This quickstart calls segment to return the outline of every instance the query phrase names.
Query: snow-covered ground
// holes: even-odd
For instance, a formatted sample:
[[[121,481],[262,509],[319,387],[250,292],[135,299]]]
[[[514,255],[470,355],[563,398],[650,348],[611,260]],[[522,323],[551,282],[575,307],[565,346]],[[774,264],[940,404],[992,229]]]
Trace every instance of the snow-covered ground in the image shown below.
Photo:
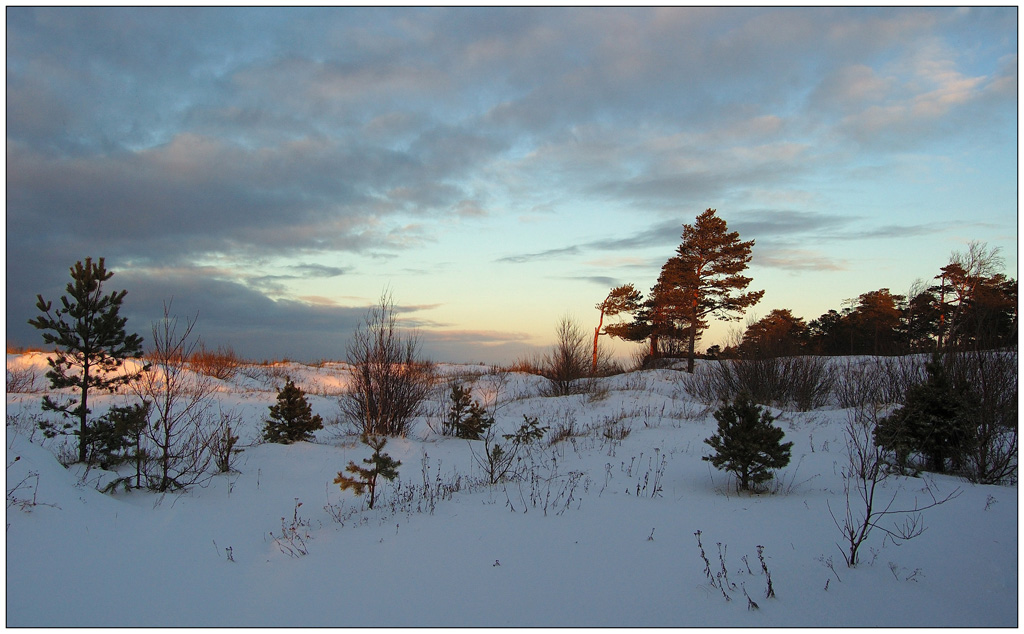
[[[391,439],[384,451],[402,462],[399,481],[387,483],[375,509],[332,483],[336,473],[371,453],[339,425],[338,396],[346,384],[343,364],[255,366],[216,386],[216,405],[244,420],[235,472],[219,475],[183,494],[99,493],[104,473],[60,466],[61,439],[46,440],[33,428],[41,393],[7,393],[7,626],[1016,626],[1018,622],[1018,488],[978,485],[948,476],[888,479],[881,497],[907,504],[929,500],[925,486],[942,497],[960,487],[960,497],[924,512],[925,533],[897,547],[877,530],[867,539],[861,565],[848,569],[841,554],[842,537],[828,511],[846,507],[840,471],[847,460],[843,434],[847,411],[824,408],[806,413],[772,410],[793,447],[791,464],[777,473],[772,494],[736,494],[733,480],[701,459],[716,425],[708,407],[687,397],[674,370],[653,370],[600,379],[596,393],[556,398],[539,397],[540,378],[510,374],[503,383],[480,366],[442,366],[441,370],[473,382],[477,398],[498,404],[496,424],[511,432],[529,415],[552,429],[524,463],[534,477],[488,486],[472,454],[479,444],[435,434],[436,415],[418,418],[408,439]],[[262,426],[284,373],[297,382],[326,424],[314,443],[258,444]],[[697,532],[714,573],[724,564],[731,584],[728,601],[706,578]],[[8,371],[37,367],[40,389],[45,361],[39,354],[7,355]],[[126,396],[92,397],[96,416]],[[602,433],[611,424],[631,431],[614,443]],[[776,597],[766,598],[767,581],[757,553],[760,545]],[[551,432],[571,427],[577,435],[551,445]],[[441,390],[431,406],[441,412],[446,394]],[[287,539],[292,526],[303,539]]]

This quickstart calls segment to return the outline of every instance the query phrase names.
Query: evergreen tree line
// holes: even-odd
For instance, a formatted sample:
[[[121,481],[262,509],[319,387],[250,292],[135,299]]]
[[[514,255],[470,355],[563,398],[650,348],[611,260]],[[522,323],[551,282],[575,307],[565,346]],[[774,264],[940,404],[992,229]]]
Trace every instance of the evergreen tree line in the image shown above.
[[[748,325],[739,343],[719,351],[713,346],[708,353],[713,356],[756,358],[809,354],[835,356],[844,355],[901,355],[928,352],[979,349],[983,350],[1015,347],[1017,342],[1017,281],[997,271],[1003,266],[997,250],[978,243],[970,243],[967,253],[953,253],[949,261],[929,283],[919,281],[907,295],[893,294],[888,287],[864,293],[840,310],[833,309],[807,323],[787,309],[777,309]]]
[[[839,310],[833,309],[808,323],[788,309],[774,309],[763,318],[749,322],[742,336],[728,346],[710,345],[705,356],[712,358],[761,358],[801,355],[900,355],[924,352],[1015,347],[1017,342],[1017,281],[1000,272],[1005,264],[997,248],[990,249],[983,243],[971,242],[966,252],[954,252],[947,263],[928,281],[918,280],[906,295],[893,294],[888,287],[864,293]],[[677,253],[666,261],[657,280],[646,298],[630,283],[613,288],[596,307],[601,315],[594,333],[593,362],[596,373],[599,336],[608,335],[648,345],[647,358],[687,357],[689,372],[693,373],[696,343],[712,318],[736,322],[763,298],[764,290],[748,291],[752,278],[743,275],[751,259],[755,240],[743,241],[713,209],[708,209],[684,227]],[[605,325],[606,317],[629,316],[626,320]]]

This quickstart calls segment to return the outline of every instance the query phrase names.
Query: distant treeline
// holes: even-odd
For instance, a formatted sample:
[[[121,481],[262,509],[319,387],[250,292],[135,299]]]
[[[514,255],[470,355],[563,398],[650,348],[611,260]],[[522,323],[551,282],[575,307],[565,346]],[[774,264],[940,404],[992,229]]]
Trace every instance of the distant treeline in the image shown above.
[[[954,254],[949,264],[941,268],[931,285],[917,284],[909,296],[892,294],[887,287],[862,294],[851,305],[839,310],[833,309],[807,323],[787,309],[777,309],[747,327],[741,341],[725,347],[713,346],[708,350],[709,355],[744,357],[778,356],[800,354],[839,355],[895,355],[954,349],[988,349],[1015,346],[1017,342],[1017,281],[992,270],[1002,263],[995,252],[973,242],[967,254]]]

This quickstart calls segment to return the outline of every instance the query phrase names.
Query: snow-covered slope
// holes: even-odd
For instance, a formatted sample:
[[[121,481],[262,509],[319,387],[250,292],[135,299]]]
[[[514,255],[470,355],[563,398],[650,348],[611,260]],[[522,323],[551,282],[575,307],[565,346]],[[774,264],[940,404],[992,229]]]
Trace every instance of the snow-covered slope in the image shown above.
[[[217,403],[244,422],[236,472],[217,476],[183,494],[99,493],[100,472],[59,465],[60,444],[31,431],[42,394],[7,394],[7,626],[1015,626],[1017,622],[1017,487],[978,486],[947,476],[886,480],[884,496],[908,504],[929,499],[923,487],[944,495],[961,487],[960,497],[923,513],[927,531],[898,547],[877,531],[867,540],[862,565],[847,569],[837,546],[843,539],[828,510],[845,505],[840,469],[845,462],[844,410],[773,411],[793,446],[790,465],[778,473],[772,494],[736,495],[733,481],[701,459],[716,425],[707,407],[688,398],[673,370],[654,370],[601,379],[594,395],[541,398],[538,377],[514,373],[501,380],[477,366],[442,366],[442,371],[472,382],[479,399],[498,399],[497,422],[509,432],[530,415],[552,428],[525,462],[533,477],[489,486],[474,458],[478,443],[438,436],[430,415],[418,419],[408,439],[391,439],[384,451],[402,462],[399,481],[387,484],[375,510],[331,482],[350,460],[360,461],[371,453],[340,426],[337,398],[345,386],[344,365],[252,367],[217,386]],[[310,403],[328,424],[314,443],[256,444],[268,409],[285,372],[309,393]],[[730,602],[706,578],[696,532],[715,573],[724,561],[731,584]],[[33,355],[8,355],[8,368],[43,367]],[[128,397],[114,394],[96,399],[96,414]],[[631,431],[615,443],[602,433],[611,424]],[[776,597],[766,598],[767,579],[757,555],[760,545]],[[553,445],[548,438],[558,429],[576,431]],[[446,397],[441,389],[431,407],[439,413]],[[745,592],[760,608],[751,611]]]

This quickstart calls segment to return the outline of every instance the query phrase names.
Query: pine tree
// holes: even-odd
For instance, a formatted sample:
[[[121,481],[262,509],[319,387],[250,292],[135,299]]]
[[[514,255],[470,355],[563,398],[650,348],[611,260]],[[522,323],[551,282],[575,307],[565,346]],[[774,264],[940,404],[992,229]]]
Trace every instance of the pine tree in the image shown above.
[[[663,268],[663,284],[677,293],[669,294],[681,300],[670,312],[674,320],[684,322],[687,328],[688,354],[688,373],[694,370],[695,344],[701,330],[707,327],[706,317],[713,314],[724,320],[736,320],[744,313],[745,309],[757,303],[764,294],[764,290],[741,293],[753,280],[740,274],[749,266],[754,240],[740,242],[738,232],[729,232],[726,221],[718,217],[715,210],[710,208],[697,217],[694,225],[683,225],[682,242],[677,249],[677,255],[667,261]]]
[[[633,284],[626,284],[611,289],[606,298],[595,306],[600,312],[599,324],[595,329],[593,348],[591,373],[596,376],[598,369],[598,346],[599,336],[603,334],[611,334],[608,330],[602,331],[605,316],[612,317],[624,313],[631,313],[639,309],[642,294],[634,288]]]
[[[91,463],[97,464],[104,469],[115,469],[120,465],[128,463],[133,465],[135,469],[134,476],[120,476],[108,483],[103,490],[108,493],[123,485],[126,491],[132,488],[141,488],[143,476],[148,476],[146,465],[152,457],[147,449],[143,445],[142,440],[149,421],[151,404],[148,400],[131,405],[112,407],[107,414],[99,418],[89,427],[86,437],[90,452],[89,458]]]
[[[695,345],[701,333],[708,325],[708,316],[731,321],[738,320],[747,308],[759,302],[765,291],[743,292],[753,280],[740,274],[749,266],[754,240],[740,242],[738,232],[729,232],[725,221],[717,216],[715,209],[708,209],[697,217],[694,225],[683,225],[682,241],[673,257],[666,261],[656,283],[646,301],[626,302],[626,309],[634,315],[631,323],[609,325],[605,330],[607,334],[631,341],[649,340],[651,357],[656,357],[664,348],[677,353],[679,342],[686,342],[689,373],[694,371]]]
[[[269,406],[270,418],[266,422],[263,435],[265,441],[286,444],[299,441],[309,441],[313,439],[313,432],[323,428],[322,418],[318,415],[313,415],[311,408],[305,397],[304,392],[293,383],[290,378],[286,378],[286,384],[277,397],[277,404]]]
[[[346,476],[342,471],[338,473],[333,483],[339,484],[342,491],[352,489],[356,495],[362,495],[365,490],[369,492],[368,507],[373,509],[376,498],[377,477],[382,477],[390,481],[394,480],[398,475],[398,468],[402,463],[393,459],[387,454],[381,452],[387,441],[385,436],[373,436],[363,433],[360,440],[375,451],[369,459],[363,459],[364,463],[371,466],[367,468],[358,466],[353,460],[346,466],[346,471],[357,477]]]
[[[494,424],[494,418],[486,415],[486,411],[482,405],[471,397],[471,389],[454,382],[450,385],[452,390],[450,397],[452,404],[449,409],[447,417],[443,425],[443,433],[463,439],[474,440],[479,440],[490,426]]]
[[[784,433],[782,429],[773,425],[774,418],[768,411],[757,405],[745,394],[740,394],[732,404],[724,404],[713,414],[718,423],[717,433],[704,441],[717,452],[709,456],[704,456],[703,460],[709,461],[717,468],[732,472],[738,477],[740,490],[750,490],[751,485],[756,485],[771,479],[771,471],[786,466],[789,462],[792,442],[782,443]]]
[[[959,467],[963,454],[972,446],[973,434],[969,413],[975,397],[966,390],[957,390],[949,378],[941,358],[936,354],[926,365],[927,378],[924,382],[911,386],[907,391],[904,405],[880,421],[875,431],[875,444],[885,449],[895,452],[899,466],[904,467],[910,453],[919,452],[925,456],[928,470],[935,472],[945,472],[947,461],[951,461],[953,467]]]
[[[123,290],[104,295],[102,285],[114,275],[106,270],[103,257],[95,264],[87,257],[84,264],[80,260],[71,270],[72,281],[66,287],[67,295],[61,297],[61,307],[54,310],[52,304],[38,295],[37,307],[42,315],[27,322],[41,331],[45,344],[55,346],[54,355],[49,358],[50,369],[46,375],[53,389],[76,388],[80,396],[58,403],[48,395],[43,398],[42,410],[59,412],[64,418],[78,418],[78,429],[73,432],[79,439],[79,462],[86,462],[88,453],[88,397],[91,389],[113,391],[133,378],[133,373],[123,371],[123,360],[142,357],[142,337],[125,331],[126,318],[118,314],[127,291]],[[73,426],[69,423],[60,431],[49,425],[45,426],[48,435],[63,433]]]
[[[107,414],[96,420],[87,430],[86,443],[91,449],[91,462],[99,464],[101,468],[108,469],[130,461],[136,464],[136,486],[141,486],[142,467],[148,456],[142,445],[143,432],[147,424],[151,405],[147,400],[139,404],[112,407]]]

